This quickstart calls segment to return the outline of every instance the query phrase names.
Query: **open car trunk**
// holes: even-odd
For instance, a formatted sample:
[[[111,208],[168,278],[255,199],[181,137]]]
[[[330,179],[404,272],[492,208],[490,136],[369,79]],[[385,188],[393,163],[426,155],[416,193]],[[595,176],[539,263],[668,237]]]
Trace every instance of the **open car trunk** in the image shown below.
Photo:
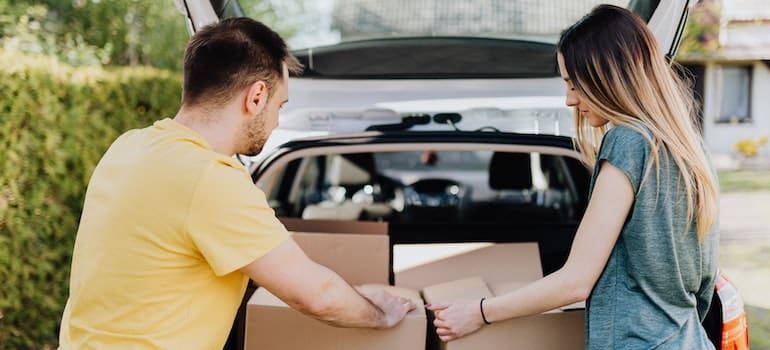
[[[375,283],[390,284],[422,296],[419,302],[484,297],[514,289],[554,271],[563,265],[585,206],[589,173],[567,137],[479,132],[405,132],[401,133],[369,133],[289,143],[269,157],[254,171],[254,181],[266,193],[269,203],[311,258],[331,268],[352,283]],[[371,334],[369,330],[341,330],[309,322],[297,331],[299,319],[287,319],[294,311],[286,309],[276,310],[276,301],[258,290],[247,299],[244,330],[245,349],[265,347],[284,349],[309,347],[311,341],[315,349],[351,349],[361,346],[361,333],[373,338],[365,348],[381,350],[398,343],[405,348],[475,349],[481,344],[493,347],[510,348],[514,337],[520,346],[530,349],[573,348],[583,345],[583,305],[577,305],[528,319],[502,323],[453,344],[440,344],[431,327],[430,315],[414,316],[397,329]],[[362,241],[383,234],[383,226],[387,238],[384,247]],[[552,331],[561,333],[561,338],[540,336]]]

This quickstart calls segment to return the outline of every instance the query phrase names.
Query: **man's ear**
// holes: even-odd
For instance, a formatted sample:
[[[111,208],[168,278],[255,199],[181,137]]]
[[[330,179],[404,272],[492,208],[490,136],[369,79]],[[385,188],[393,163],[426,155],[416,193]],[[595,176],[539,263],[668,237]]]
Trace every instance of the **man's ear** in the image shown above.
[[[259,80],[248,86],[245,98],[245,103],[244,107],[247,114],[251,116],[261,114],[266,107],[269,96],[267,87],[264,81]]]

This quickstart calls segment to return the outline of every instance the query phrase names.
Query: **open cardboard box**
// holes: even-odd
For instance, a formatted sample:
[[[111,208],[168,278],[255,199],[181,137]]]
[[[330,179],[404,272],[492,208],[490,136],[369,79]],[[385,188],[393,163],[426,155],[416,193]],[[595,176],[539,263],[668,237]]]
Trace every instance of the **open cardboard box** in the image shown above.
[[[387,290],[391,293],[412,299],[418,306],[395,328],[384,330],[343,328],[334,327],[295,311],[263,288],[258,288],[247,302],[245,349],[269,349],[273,350],[292,349],[342,350],[375,349],[410,349],[421,350],[425,348],[427,327],[427,317],[418,290],[388,286]],[[331,269],[353,285],[372,284],[389,285],[390,265],[390,246],[386,223],[355,223],[323,222],[314,225],[310,221],[288,222],[284,221],[287,228],[314,231],[321,228],[338,233],[304,232],[293,232],[292,237],[311,259]]]
[[[434,344],[438,344],[437,348],[445,350],[506,349],[547,350],[556,349],[584,349],[584,310],[567,311],[553,310],[542,314],[503,321],[484,326],[477,332],[456,340],[444,343],[437,341],[434,328],[429,331],[429,337],[434,337]],[[460,280],[448,282],[427,287],[422,292],[424,300],[429,303],[450,302],[460,300],[479,300],[483,297],[487,298],[507,292],[522,286],[521,282],[500,283],[491,288],[481,277],[473,277]]]
[[[333,327],[293,310],[266,290],[260,288],[248,299],[246,322],[245,349],[336,349],[383,349],[416,350],[442,348],[451,350],[474,349],[583,349],[583,311],[555,312],[497,323],[465,338],[440,345],[423,307],[423,302],[416,290],[423,290],[423,299],[427,301],[449,301],[461,299],[477,299],[501,294],[542,277],[542,270],[537,243],[509,243],[503,244],[488,244],[457,254],[430,259],[396,272],[395,277],[396,287],[390,287],[390,292],[413,299],[419,305],[397,327],[388,330],[348,329]],[[366,284],[389,284],[393,263],[386,223],[315,220],[282,219],[298,244],[311,259],[332,269],[353,285]]]

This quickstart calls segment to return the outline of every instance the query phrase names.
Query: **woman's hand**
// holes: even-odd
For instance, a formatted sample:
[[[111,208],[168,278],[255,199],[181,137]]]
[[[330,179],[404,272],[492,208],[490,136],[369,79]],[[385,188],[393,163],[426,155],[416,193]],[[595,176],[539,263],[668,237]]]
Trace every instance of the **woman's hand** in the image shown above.
[[[443,341],[450,341],[465,336],[474,332],[481,328],[484,324],[479,305],[479,301],[459,301],[454,303],[444,304],[430,304],[426,305],[427,309],[433,311],[435,316],[434,324],[439,338]]]

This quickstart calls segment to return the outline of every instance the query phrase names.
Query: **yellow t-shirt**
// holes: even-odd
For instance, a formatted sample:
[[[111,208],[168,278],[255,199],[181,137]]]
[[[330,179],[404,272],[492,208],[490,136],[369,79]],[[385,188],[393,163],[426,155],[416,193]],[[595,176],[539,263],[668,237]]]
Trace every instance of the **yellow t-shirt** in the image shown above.
[[[247,170],[232,158],[214,152],[201,135],[171,119],[164,119],[147,128],[127,132],[114,142],[95,169],[88,187],[72,260],[69,299],[63,315],[60,337],[60,349],[222,349],[249,279],[237,270],[262,256],[287,239],[288,234],[267,203],[264,193],[253,184]]]

